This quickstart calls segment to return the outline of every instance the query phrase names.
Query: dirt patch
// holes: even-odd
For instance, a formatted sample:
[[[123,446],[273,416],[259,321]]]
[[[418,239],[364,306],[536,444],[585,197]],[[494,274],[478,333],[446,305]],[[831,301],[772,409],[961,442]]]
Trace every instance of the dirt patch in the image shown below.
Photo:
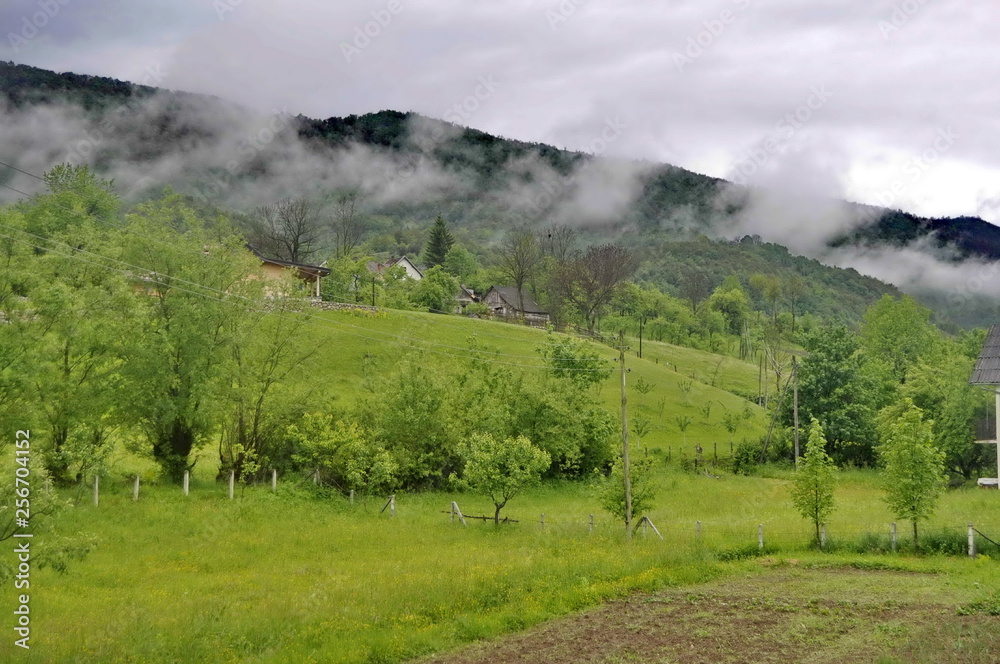
[[[425,664],[517,663],[542,664],[642,662],[697,664],[724,662],[790,663],[794,662],[867,663],[911,640],[923,630],[957,621],[954,602],[935,593],[932,577],[886,571],[785,569],[771,569],[749,579],[732,580],[646,595],[638,595],[548,623],[518,635],[509,636],[424,660]]]

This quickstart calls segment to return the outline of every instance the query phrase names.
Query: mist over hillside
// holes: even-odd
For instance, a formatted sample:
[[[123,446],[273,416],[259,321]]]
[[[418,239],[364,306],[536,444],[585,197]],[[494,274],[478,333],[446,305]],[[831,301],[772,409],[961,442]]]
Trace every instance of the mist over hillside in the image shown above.
[[[1000,292],[994,261],[1000,258],[1000,230],[977,218],[932,220],[835,199],[814,176],[813,163],[769,179],[767,188],[742,186],[668,165],[600,156],[627,128],[614,116],[596,129],[589,153],[567,151],[551,146],[508,139],[415,114],[395,111],[315,120],[278,108],[266,116],[213,97],[164,90],[98,77],[56,73],[12,63],[0,63],[2,160],[37,175],[62,162],[90,165],[114,181],[127,198],[139,199],[168,185],[206,205],[240,213],[287,196],[307,197],[323,202],[348,189],[359,193],[365,213],[402,227],[424,227],[438,214],[489,242],[514,224],[563,224],[578,228],[585,242],[612,240],[647,250],[650,277],[666,282],[678,269],[665,263],[667,255],[690,267],[696,260],[670,244],[696,241],[701,235],[716,240],[752,239],[736,247],[761,269],[813,270],[810,259],[860,272],[920,297],[943,318],[963,326],[988,324],[999,315],[995,301]],[[864,300],[896,289],[848,271],[840,278],[856,283],[859,304],[836,314],[855,319]],[[29,194],[41,189],[40,181],[3,168],[0,183]],[[761,242],[781,244],[793,252],[784,258],[759,249]],[[713,277],[724,276],[725,267],[701,261],[700,268]],[[19,196],[9,189],[0,189],[0,200],[8,202]]]

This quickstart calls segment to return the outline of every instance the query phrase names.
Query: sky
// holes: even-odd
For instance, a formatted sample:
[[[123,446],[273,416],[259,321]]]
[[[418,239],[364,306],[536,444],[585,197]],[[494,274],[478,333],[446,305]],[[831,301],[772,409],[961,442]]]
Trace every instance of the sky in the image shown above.
[[[0,8],[0,59],[49,69],[106,76],[180,90],[210,94],[266,112],[280,111],[320,118],[389,109],[418,112],[507,137],[624,158],[669,163],[738,182],[903,209],[924,216],[974,215],[1000,224],[1000,113],[1000,49],[994,47],[1000,4],[984,1],[880,0],[360,0],[5,0]]]

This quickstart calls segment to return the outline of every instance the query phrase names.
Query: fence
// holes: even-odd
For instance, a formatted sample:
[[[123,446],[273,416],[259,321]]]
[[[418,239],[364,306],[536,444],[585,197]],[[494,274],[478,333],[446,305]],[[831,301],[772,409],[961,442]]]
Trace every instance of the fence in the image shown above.
[[[657,525],[646,515],[635,520],[633,535],[641,539],[657,538],[670,546],[688,546],[738,557],[779,550],[800,550],[814,539],[811,527],[805,522],[793,527],[780,523],[756,523],[743,521],[661,520]],[[862,552],[905,552],[914,550],[912,536],[901,535],[897,523],[821,526],[818,545],[823,549]],[[922,526],[921,550],[932,553],[963,554],[973,557],[986,550],[995,555],[1000,553],[1000,524],[978,525],[970,522],[962,526]],[[539,532],[572,536],[597,534],[612,537],[624,535],[624,523],[608,516],[539,514],[537,519],[502,517],[500,523],[537,528]],[[450,515],[451,521],[468,527],[470,521],[492,522],[494,516],[463,513],[456,501],[452,501],[448,510],[439,511]],[[141,477],[137,475],[126,481],[132,502],[141,499]],[[397,495],[391,494],[378,512],[396,518]],[[230,471],[226,485],[228,500],[235,500],[236,473]],[[100,476],[93,476],[93,505],[100,507]],[[320,483],[318,470],[299,478],[295,484]],[[179,492],[186,497],[191,493],[190,472],[185,472]],[[272,469],[269,489],[275,493],[278,488],[278,473]],[[355,491],[343,494],[351,506],[355,504]]]

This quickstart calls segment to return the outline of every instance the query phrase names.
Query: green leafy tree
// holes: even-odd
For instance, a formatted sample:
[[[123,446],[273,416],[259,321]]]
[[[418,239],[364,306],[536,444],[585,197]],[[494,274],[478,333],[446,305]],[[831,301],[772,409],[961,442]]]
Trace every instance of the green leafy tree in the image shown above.
[[[944,454],[933,444],[932,423],[924,420],[920,409],[907,398],[900,403],[883,410],[879,417],[879,433],[882,441],[879,450],[880,459],[884,467],[883,476],[885,499],[895,517],[911,520],[915,546],[919,551],[918,523],[932,516],[938,498],[944,484]]]
[[[455,307],[455,297],[459,287],[458,282],[439,265],[427,269],[424,274],[424,278],[417,282],[412,291],[411,297],[414,303],[423,307],[432,312],[447,313],[452,312]]]
[[[910,367],[932,349],[940,334],[929,321],[930,311],[908,296],[897,299],[885,294],[881,299],[870,307],[865,315],[861,333],[864,350],[874,357],[884,358],[888,363],[892,375],[899,384],[903,382]]]
[[[392,455],[380,445],[358,424],[334,419],[333,415],[324,413],[308,413],[298,422],[287,427],[287,438],[294,451],[293,458],[301,469],[318,470],[321,477],[331,481],[347,489],[367,493],[376,493],[389,489],[396,484],[398,465]]]
[[[815,418],[821,423],[827,440],[830,454],[838,464],[850,463],[867,466],[875,461],[874,448],[876,444],[875,415],[880,404],[879,390],[861,354],[859,341],[845,326],[821,327],[806,337],[804,345],[809,352],[799,366],[799,417],[808,420]],[[781,413],[781,423],[791,427],[793,418],[791,399],[785,399]]]
[[[438,216],[430,230],[428,241],[425,251],[425,260],[428,266],[432,267],[444,264],[448,254],[455,242],[454,237],[448,229],[447,224],[443,218]]]
[[[260,293],[260,266],[239,237],[218,229],[206,230],[199,216],[177,195],[172,195],[143,205],[127,219],[131,237],[127,247],[128,262],[140,269],[134,274],[136,291],[142,291],[136,334],[122,372],[131,398],[125,405],[136,424],[144,430],[152,448],[152,454],[167,477],[178,482],[186,469],[192,468],[191,452],[208,441],[217,430],[222,389],[232,380],[229,362],[235,340],[233,332],[249,319],[248,294]],[[257,300],[261,309],[267,301]]]
[[[466,283],[473,279],[477,273],[482,268],[476,257],[464,247],[459,244],[456,244],[448,250],[442,265],[447,272],[464,283]]]
[[[793,504],[803,517],[812,521],[815,529],[815,542],[820,543],[820,529],[834,509],[834,490],[836,482],[836,466],[826,451],[826,440],[821,426],[818,420],[813,418],[811,424],[809,438],[807,442],[805,455],[801,460],[794,481],[791,494]]]
[[[630,460],[630,477],[633,521],[651,508],[656,496],[652,457],[645,456]],[[597,488],[598,498],[602,507],[614,516],[627,524],[623,463],[620,456],[612,467],[610,474],[599,481]]]
[[[548,365],[550,374],[558,379],[567,381],[584,390],[601,383],[611,375],[611,369],[594,344],[556,333],[550,330],[543,345],[538,350]]]
[[[524,489],[539,483],[541,475],[550,465],[551,459],[548,453],[536,447],[524,436],[499,440],[488,433],[474,435],[461,449],[464,465],[462,481],[472,489],[489,496],[495,505],[494,522],[499,525],[501,511],[506,504]]]

